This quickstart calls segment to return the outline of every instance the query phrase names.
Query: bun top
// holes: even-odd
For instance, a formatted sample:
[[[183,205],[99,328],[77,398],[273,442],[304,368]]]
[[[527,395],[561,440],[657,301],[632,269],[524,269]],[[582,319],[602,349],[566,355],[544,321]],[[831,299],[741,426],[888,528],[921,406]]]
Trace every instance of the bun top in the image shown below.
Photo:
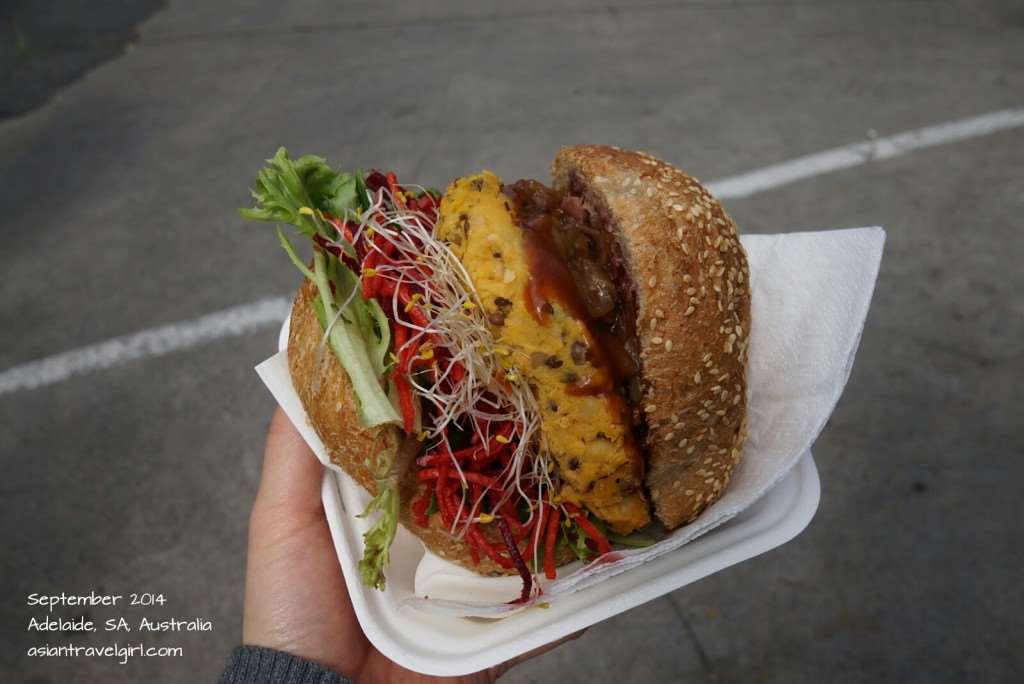
[[[720,496],[738,460],[746,434],[746,368],[750,323],[749,268],[733,222],[702,184],[670,165],[647,154],[606,146],[580,146],[561,149],[552,164],[555,187],[578,194],[616,235],[626,268],[631,275],[636,296],[648,462],[646,481],[658,517],[669,530],[691,521]]]

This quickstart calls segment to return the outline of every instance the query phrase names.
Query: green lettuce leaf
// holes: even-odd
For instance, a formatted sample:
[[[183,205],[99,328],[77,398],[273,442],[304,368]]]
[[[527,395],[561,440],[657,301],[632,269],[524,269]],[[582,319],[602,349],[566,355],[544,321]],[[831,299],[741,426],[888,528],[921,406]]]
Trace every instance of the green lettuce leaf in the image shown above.
[[[295,266],[318,287],[320,303],[319,317],[330,347],[350,378],[360,409],[360,420],[368,427],[401,421],[385,390],[385,361],[390,343],[390,333],[386,318],[376,302],[365,302],[358,291],[359,277],[334,255],[322,249],[315,249],[312,270],[305,265],[280,229],[277,234],[282,247]],[[324,222],[323,211],[342,216],[349,211],[362,212],[366,197],[361,176],[333,171],[322,157],[307,154],[293,161],[282,146],[259,172],[252,194],[256,201],[256,207],[238,210],[243,217],[255,220],[288,223],[309,239],[318,236],[341,244],[348,254],[354,255],[353,247],[339,240],[335,230]],[[346,309],[339,314],[339,308],[343,303]]]
[[[315,284],[318,292],[313,301],[313,306],[329,346],[349,377],[358,406],[360,422],[367,427],[401,423],[399,414],[387,393],[388,355],[391,344],[390,328],[387,317],[376,300],[363,300],[359,276],[336,256],[315,245],[312,269],[300,257],[279,227],[278,237],[282,247],[297,269]],[[339,217],[362,212],[367,208],[368,195],[362,174],[335,172],[322,157],[306,155],[292,161],[282,146],[259,173],[251,193],[256,201],[255,207],[238,210],[247,219],[291,224],[301,234],[314,241],[325,239],[339,246],[354,259],[355,251],[324,219],[324,213]],[[396,533],[400,497],[396,475],[391,473],[394,458],[383,453],[373,465],[379,493],[360,517],[379,512],[378,519],[364,537],[364,556],[359,565],[363,583],[383,590],[385,581],[383,573],[389,562],[389,549]]]
[[[380,590],[384,590],[386,583],[384,572],[390,562],[389,549],[396,535],[400,499],[397,480],[394,476],[377,480],[378,493],[359,517],[364,518],[375,512],[380,514],[373,526],[363,535],[364,543],[363,556],[358,565],[362,583]]]
[[[324,233],[323,222],[312,209],[316,206],[309,190],[321,193],[335,175],[321,158],[306,156],[293,162],[289,159],[286,149],[282,146],[271,159],[266,160],[269,165],[259,171],[255,186],[250,191],[256,202],[256,207],[238,210],[242,217],[255,220],[287,223],[296,227],[300,233],[309,237]]]
[[[347,173],[340,173],[335,176],[322,197],[317,200],[319,208],[335,216],[343,217],[349,212],[361,213],[366,207],[362,205],[366,195],[357,193],[357,180],[360,176]]]
[[[586,544],[586,534],[572,521],[563,521],[561,525],[561,541],[569,547],[577,558],[585,562],[593,558],[594,554]],[[573,530],[574,534],[570,537],[569,530]]]
[[[289,157],[286,149],[282,146],[258,174],[255,186],[250,191],[256,202],[256,207],[238,210],[247,219],[287,223],[296,227],[301,233],[310,237],[318,233],[327,237],[335,237],[326,231],[322,218],[313,209],[340,217],[349,212],[361,213],[366,207],[367,197],[361,175],[333,171],[322,157],[305,155],[293,161]]]
[[[399,423],[401,419],[393,404],[381,386],[383,372],[382,367],[383,358],[379,350],[383,348],[386,355],[390,339],[390,333],[386,321],[379,332],[365,333],[366,329],[371,327],[372,323],[359,323],[376,320],[369,312],[377,302],[367,303],[357,294],[334,323],[327,338],[328,345],[345,370],[352,384],[359,411],[360,422],[368,427],[389,423]],[[328,315],[323,304],[322,295],[318,295],[312,303],[324,331],[334,318],[334,314]]]

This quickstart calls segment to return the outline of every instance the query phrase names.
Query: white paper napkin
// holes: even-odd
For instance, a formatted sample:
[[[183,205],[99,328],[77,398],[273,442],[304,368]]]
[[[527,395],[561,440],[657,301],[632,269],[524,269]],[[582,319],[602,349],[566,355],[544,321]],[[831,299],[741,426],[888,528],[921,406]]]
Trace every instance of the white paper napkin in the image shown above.
[[[553,582],[543,582],[543,601],[552,602],[671,551],[732,518],[759,499],[784,476],[811,445],[827,421],[849,377],[878,272],[885,236],[881,227],[740,237],[748,255],[752,290],[752,315],[748,383],[748,439],[740,462],[723,496],[694,522],[679,529],[652,547],[618,552],[619,560],[565,573]],[[402,604],[447,615],[491,617],[505,616],[523,607],[506,603],[520,594],[519,577],[485,578],[426,552],[418,565],[415,580],[415,596],[404,597]],[[280,352],[255,369],[324,465],[338,472],[309,423],[289,377],[285,352]],[[351,507],[343,524],[361,527],[369,523],[355,518]]]

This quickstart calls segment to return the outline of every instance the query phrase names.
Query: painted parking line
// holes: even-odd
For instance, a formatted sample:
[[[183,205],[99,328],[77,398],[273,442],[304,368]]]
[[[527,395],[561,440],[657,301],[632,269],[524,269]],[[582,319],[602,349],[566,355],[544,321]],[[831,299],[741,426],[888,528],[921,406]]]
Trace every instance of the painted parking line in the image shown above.
[[[804,156],[710,183],[707,188],[717,197],[725,199],[740,198],[817,176],[877,161],[887,160],[913,151],[988,135],[1024,125],[1024,107],[992,112],[982,115],[921,128],[885,137],[870,139]]]
[[[214,312],[195,319],[177,322],[118,337],[96,344],[68,351],[11,368],[0,374],[0,395],[57,383],[79,374],[108,368],[133,360],[159,356],[200,345],[207,342],[240,335],[271,325],[279,325],[288,313],[291,303],[288,298],[278,296]]]
[[[242,335],[268,326],[280,324],[289,311],[290,301],[284,297],[266,299],[211,313],[198,318],[169,324],[72,350],[10,368],[0,373],[0,396],[61,382],[73,376],[109,368],[130,361],[159,356],[217,340]],[[913,151],[983,136],[1024,126],[1024,107],[998,111],[838,147],[708,183],[711,192],[722,199],[741,198],[821,175],[903,155]]]

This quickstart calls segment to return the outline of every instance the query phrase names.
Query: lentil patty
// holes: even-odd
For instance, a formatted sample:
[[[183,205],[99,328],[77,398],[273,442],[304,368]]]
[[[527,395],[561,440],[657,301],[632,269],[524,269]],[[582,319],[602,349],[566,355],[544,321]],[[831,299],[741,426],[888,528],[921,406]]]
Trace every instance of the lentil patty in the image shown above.
[[[629,415],[617,393],[585,394],[570,391],[588,379],[602,377],[606,370],[593,366],[586,351],[595,345],[585,324],[557,301],[546,302],[543,319],[530,312],[527,297],[531,277],[523,235],[507,197],[502,192],[502,181],[491,172],[454,180],[447,190],[441,204],[438,236],[448,241],[470,275],[483,304],[499,350],[511,352],[506,358],[527,378],[536,395],[542,414],[542,432],[559,467],[560,499],[586,507],[618,533],[625,534],[650,523],[649,508],[641,486],[640,454],[633,438]]]

